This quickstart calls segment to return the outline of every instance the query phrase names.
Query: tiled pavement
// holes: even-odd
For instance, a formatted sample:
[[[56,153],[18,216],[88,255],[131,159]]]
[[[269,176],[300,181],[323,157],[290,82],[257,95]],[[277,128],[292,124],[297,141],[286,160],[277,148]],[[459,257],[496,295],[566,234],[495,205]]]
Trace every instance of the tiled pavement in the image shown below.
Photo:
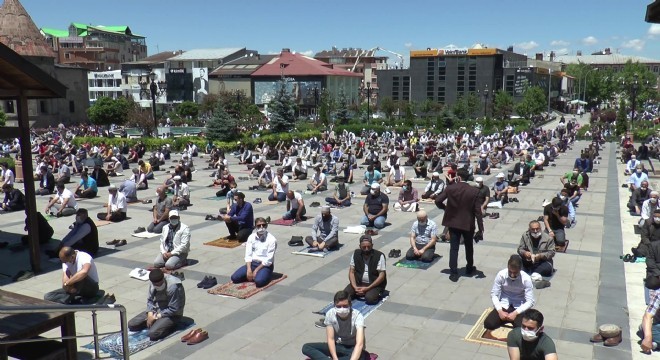
[[[199,199],[213,195],[214,190],[207,188],[209,170],[199,170],[191,184],[194,205],[182,213],[182,221],[193,229],[191,258],[200,261],[185,269],[187,298],[185,314],[209,332],[210,340],[194,346],[187,346],[172,338],[136,354],[131,358],[178,359],[302,359],[300,348],[304,342],[324,341],[325,333],[312,325],[319,317],[311,313],[331,301],[334,292],[346,286],[349,256],[357,246],[357,235],[341,234],[342,249],[324,259],[293,255],[286,243],[291,235],[308,235],[311,221],[290,228],[273,226],[268,229],[279,239],[275,270],[290,276],[281,283],[244,301],[212,296],[194,286],[206,275],[215,275],[220,283],[227,281],[234,270],[243,264],[243,247],[225,249],[205,246],[201,243],[227,234],[223,223],[203,221],[206,213],[214,213],[223,202]],[[586,143],[582,141],[558,159],[556,167],[549,167],[517,196],[521,202],[505,205],[498,220],[486,219],[486,240],[475,245],[475,262],[483,276],[463,277],[456,283],[449,282],[447,273],[448,244],[438,244],[437,251],[443,258],[427,271],[392,267],[393,261],[388,261],[388,288],[391,292],[390,299],[367,319],[367,347],[384,359],[499,359],[507,357],[505,349],[466,342],[464,338],[484,310],[490,306],[490,291],[494,275],[505,266],[509,255],[515,252],[521,235],[529,221],[542,214],[541,200],[551,197],[560,187],[559,177],[571,168],[574,160]],[[603,159],[578,207],[578,225],[566,233],[571,242],[568,252],[555,257],[556,272],[550,288],[535,291],[538,309],[546,316],[546,331],[556,342],[560,359],[631,359],[631,342],[627,338],[618,348],[608,349],[587,342],[598,323],[613,321],[627,328],[626,303],[640,300],[639,291],[625,293],[623,263],[619,260],[621,225],[617,193],[617,167],[614,145],[607,144],[601,154]],[[136,239],[129,232],[149,221],[148,205],[130,205],[127,222],[100,228],[101,243],[116,238],[126,238],[130,243],[97,259],[103,290],[117,294],[117,301],[127,307],[130,316],[145,308],[146,284],[127,276],[133,267],[143,267],[154,258],[158,249],[158,239]],[[375,247],[387,254],[393,248],[408,250],[407,232],[416,215],[392,212],[388,220],[392,223],[375,240]],[[37,297],[58,286],[60,275],[58,271],[50,271],[23,282],[4,285],[3,289]],[[340,217],[341,228],[359,223],[361,204],[359,198],[351,208],[333,211]],[[255,205],[256,215],[277,218],[283,213],[283,205]],[[3,215],[6,232],[23,230],[22,214]],[[117,316],[101,312],[99,316],[100,332],[118,329]],[[101,211],[107,192],[102,188],[101,197],[80,203],[93,213]],[[77,315],[77,329],[82,335],[91,333],[91,316],[82,313]],[[51,222],[60,237],[66,233],[70,219],[59,219]],[[25,254],[16,255],[0,249],[0,261],[24,261]],[[430,218],[440,223],[443,212],[425,203]],[[247,199],[266,198],[266,193],[247,191]],[[322,201],[322,195],[305,195],[305,202]],[[154,197],[153,188],[139,193],[143,198]],[[292,183],[293,189],[304,189],[304,183]],[[464,253],[461,249],[459,266],[464,266]],[[46,199],[38,198],[38,205],[43,208]],[[81,348],[80,358],[91,356]],[[319,210],[310,208],[307,213],[312,216]],[[389,197],[393,202],[397,195],[395,190]],[[79,339],[79,346],[89,342],[85,339]],[[486,178],[486,185],[493,182],[492,176]],[[45,261],[52,270],[57,265]],[[245,176],[234,167],[237,176]],[[196,162],[201,167],[203,159]]]

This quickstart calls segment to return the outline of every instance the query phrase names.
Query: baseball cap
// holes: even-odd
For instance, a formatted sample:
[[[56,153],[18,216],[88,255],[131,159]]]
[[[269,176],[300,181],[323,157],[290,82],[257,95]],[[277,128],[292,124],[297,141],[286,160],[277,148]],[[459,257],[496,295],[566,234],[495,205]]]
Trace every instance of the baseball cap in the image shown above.
[[[179,213],[178,210],[170,210],[169,214],[169,218],[174,217],[174,216],[179,217]]]

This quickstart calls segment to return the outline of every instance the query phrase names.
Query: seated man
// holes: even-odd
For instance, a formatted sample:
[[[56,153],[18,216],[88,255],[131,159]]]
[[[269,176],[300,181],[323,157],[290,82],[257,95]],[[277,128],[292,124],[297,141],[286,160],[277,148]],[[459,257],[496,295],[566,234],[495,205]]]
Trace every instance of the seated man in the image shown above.
[[[634,190],[627,205],[630,212],[640,216],[643,203],[650,198],[651,191],[648,186],[648,181],[642,181],[640,187]]]
[[[570,183],[574,178],[577,179],[577,186],[582,187],[584,182],[583,177],[578,168],[576,167],[571,171],[564,174],[560,179],[560,180],[563,186],[567,183]]]
[[[38,242],[42,245],[48,244],[52,237],[53,237],[54,231],[49,223],[42,214],[41,212],[37,212],[37,224],[39,228],[39,237]],[[21,242],[23,246],[27,247],[29,244],[29,235],[23,235],[21,238]],[[27,224],[28,220],[26,216],[24,231],[28,232],[28,226]],[[60,254],[56,254],[52,257],[58,257]]]
[[[565,247],[566,243],[565,228],[568,223],[568,208],[564,205],[562,205],[562,200],[556,197],[552,199],[551,203],[545,206],[543,218],[544,218],[545,231],[554,239],[555,245],[559,248]]]
[[[66,189],[63,183],[58,183],[56,187],[56,192],[53,196],[50,201],[47,205],[44,213],[54,215],[58,217],[65,216],[69,216],[75,214],[78,207],[77,202],[73,194],[70,190]],[[52,214],[51,210],[54,207],[58,210]]]
[[[64,237],[55,251],[47,250],[47,254],[51,257],[54,258],[58,256],[60,250],[64,247],[70,247],[88,254],[93,258],[95,258],[98,252],[99,246],[99,240],[97,227],[93,220],[89,218],[87,209],[81,208],[76,211],[76,218],[69,233]]]
[[[538,170],[543,170],[544,164],[546,160],[545,154],[543,153],[542,149],[539,148],[538,147],[532,157],[533,163],[534,161],[534,166],[533,171]]]
[[[483,153],[480,155],[480,159],[476,162],[478,163],[474,166],[474,174],[479,175],[490,175],[491,167],[492,165],[487,153]]]
[[[268,224],[264,218],[259,217],[255,221],[256,232],[250,235],[247,240],[244,260],[246,264],[239,268],[232,275],[230,280],[234,283],[240,283],[248,281],[253,281],[258,288],[267,285],[271,281],[274,268],[274,259],[277,246],[277,241],[275,237],[267,231]]]
[[[576,208],[577,206],[582,194],[576,178],[574,178],[564,185],[564,189],[566,189],[568,194],[569,200]]]
[[[529,184],[530,180],[531,173],[531,169],[527,163],[525,157],[521,157],[519,162],[515,164],[512,171],[510,172],[508,180],[509,180],[511,186],[518,188],[518,186],[522,184],[524,185]]]
[[[167,193],[165,188],[161,186],[157,190],[158,197],[156,203],[153,208],[153,219],[150,223],[146,229],[146,231],[153,233],[161,234],[163,227],[169,224],[169,213],[172,209],[173,205],[171,198],[167,197]],[[144,228],[138,228],[138,230],[144,231]]]
[[[86,198],[91,199],[96,197],[98,191],[97,184],[94,178],[90,177],[85,171],[81,175],[81,179],[79,183],[73,192],[77,198]]]
[[[563,188],[560,192],[558,196],[562,201],[562,205],[568,207],[568,221],[565,226],[566,229],[570,228],[574,228],[577,222],[576,216],[576,212],[575,208],[573,204],[570,200],[569,193],[569,189]]]
[[[120,222],[126,219],[127,209],[127,200],[124,193],[118,191],[117,187],[113,184],[108,187],[109,196],[107,204],[106,212],[97,213],[97,217],[99,220],[103,220],[115,222]]]
[[[287,198],[287,194],[289,191],[288,176],[284,174],[283,170],[282,168],[278,168],[276,177],[273,180],[272,185],[271,183],[272,193],[268,197],[268,201],[273,201],[277,200],[279,202],[285,201]]]
[[[370,193],[371,187],[374,183],[378,185],[383,181],[381,173],[378,170],[374,169],[373,165],[369,165],[365,173],[363,181],[363,186],[360,192],[361,195],[366,195]]]
[[[218,219],[224,221],[229,232],[229,240],[237,239],[241,242],[245,242],[253,231],[254,217],[253,207],[252,207],[251,203],[245,201],[245,194],[241,192],[234,192],[233,197],[234,203],[227,214],[218,216]]]
[[[172,199],[173,207],[177,207],[180,210],[186,210],[190,204],[190,190],[187,184],[182,182],[181,176],[174,176],[173,179],[174,180],[173,197]]]
[[[134,181],[129,179],[127,179],[119,186],[118,190],[122,193],[124,194],[127,203],[134,203],[139,202],[139,200],[137,196],[137,189],[136,185]]]
[[[97,187],[102,187],[109,186],[110,184],[109,179],[107,173],[104,169],[102,169],[100,164],[96,164],[95,163],[93,171],[88,175],[96,181]]]
[[[660,240],[660,208],[653,211],[652,218],[646,220],[640,225],[641,235],[641,239],[637,247],[633,247],[631,250],[634,256],[639,257],[644,257],[648,258],[650,250],[651,243]]]
[[[498,201],[504,204],[508,203],[508,189],[509,185],[505,180],[505,174],[500,172],[496,176],[496,182],[492,185],[493,195],[493,201]]]
[[[385,255],[381,252],[373,249],[373,242],[371,236],[363,234],[360,238],[360,248],[355,250],[351,258],[349,270],[349,285],[343,290],[348,293],[350,299],[360,298],[364,297],[366,304],[375,305],[381,300],[387,284]]]
[[[293,168],[293,179],[296,180],[303,180],[307,179],[308,174],[307,173],[307,165],[303,162],[301,158],[297,158],[296,163]]]
[[[0,213],[5,212],[11,212],[21,210],[25,210],[25,197],[23,193],[18,189],[14,189],[13,185],[9,184],[2,185],[2,190],[5,194],[4,199],[0,205]]]
[[[313,195],[318,192],[327,190],[327,178],[325,174],[321,172],[321,168],[317,166],[314,174],[310,180],[310,182],[307,186],[307,190],[311,191]]]
[[[632,154],[630,159],[626,164],[626,166],[624,171],[624,175],[631,175],[635,172],[636,166],[641,165],[641,161],[640,161],[636,159],[636,155]]]
[[[511,255],[506,268],[497,273],[491,292],[491,297],[494,308],[485,319],[484,326],[487,330],[483,337],[494,338],[491,332],[506,323],[512,323],[515,328],[520,328],[522,320],[522,313],[533,307],[535,303],[533,283],[530,276],[526,272],[521,272],[522,262],[520,255]]]
[[[475,180],[477,189],[479,190],[477,198],[477,202],[480,204],[482,213],[485,217],[487,207],[490,202],[490,189],[484,185],[484,181],[482,177],[477,177]]]
[[[426,163],[423,156],[418,156],[417,161],[414,163],[413,168],[415,172],[415,177],[419,179],[426,179],[428,175],[428,169]]]
[[[404,184],[399,194],[397,203],[394,204],[394,210],[399,211],[409,212],[413,212],[417,211],[419,199],[417,189],[413,188],[411,180],[405,180]]]
[[[658,344],[660,341],[660,313],[657,312],[660,307],[660,277],[660,269],[655,261],[660,261],[660,243],[653,243],[650,249],[649,257],[646,258],[647,268],[647,276],[645,280],[645,286],[648,290],[652,290],[648,303],[647,308],[643,316],[639,333],[642,337],[641,346],[643,352],[651,355],[653,351],[660,350]],[[649,268],[649,265],[653,265],[652,269]]]
[[[390,170],[386,182],[386,186],[396,186],[400,187],[403,186],[406,179],[405,174],[405,169],[398,164],[394,164],[394,166]]]
[[[316,216],[312,227],[311,236],[305,237],[305,241],[314,251],[326,251],[338,249],[339,245],[338,237],[339,229],[339,220],[337,216],[331,214],[330,207],[328,206],[322,206],[320,214]]]
[[[440,173],[436,172],[433,172],[431,180],[427,185],[425,189],[425,193],[421,195],[422,199],[430,199],[434,200],[438,195],[444,191],[446,185],[444,181],[440,177]]]
[[[660,209],[660,203],[658,200],[660,196],[660,192],[656,191],[651,191],[649,199],[643,202],[641,212],[640,214],[641,218],[638,224],[641,226],[646,220],[651,219],[655,210]]]
[[[91,256],[84,252],[65,246],[59,252],[59,258],[62,263],[62,288],[45,294],[44,300],[50,301],[62,304],[73,304],[86,302],[96,297],[99,289],[99,279],[96,266]]]
[[[552,339],[544,332],[543,324],[544,318],[541,312],[535,309],[529,309],[522,313],[522,317],[521,326],[516,328],[509,332],[506,340],[509,357],[509,360],[531,359],[536,360],[557,360],[558,358],[555,345]]]
[[[138,190],[144,190],[148,188],[148,182],[146,176],[146,174],[142,173],[139,168],[133,168],[132,170],[133,174],[130,179],[134,181]]]
[[[264,169],[260,173],[259,177],[258,178],[258,185],[261,187],[270,187],[275,179],[276,175],[274,171],[272,170],[270,165],[266,165]]]
[[[326,197],[325,200],[328,204],[338,206],[346,207],[351,205],[351,194],[349,186],[347,186],[345,181],[345,177],[340,175],[341,176],[337,176],[337,184],[335,187],[335,192],[333,197]]]
[[[124,174],[122,173],[123,167],[121,161],[116,157],[112,157],[110,161],[111,162],[107,164],[106,172],[107,171],[108,176],[113,177],[121,176]]]
[[[293,219],[297,222],[304,220],[304,216],[306,212],[304,201],[300,193],[292,190],[289,190],[286,195],[286,212],[283,216],[283,220],[289,220]]]
[[[411,260],[420,260],[427,263],[432,262],[435,256],[435,246],[438,239],[437,226],[435,222],[428,219],[427,213],[423,210],[420,210],[417,214],[417,220],[413,222],[410,234],[410,248],[406,254],[406,259]]]
[[[523,271],[529,275],[536,273],[547,277],[553,275],[553,258],[555,254],[555,244],[553,239],[547,234],[543,232],[539,221],[531,221],[529,224],[529,229],[523,233],[520,242],[518,249],[518,253],[522,259]]]
[[[223,169],[222,172],[218,171],[218,175],[212,184],[220,186],[220,190],[215,193],[217,197],[229,196],[227,195],[230,190],[230,184],[235,182],[235,178],[231,175],[228,169]]]
[[[648,175],[644,172],[643,171],[643,167],[640,163],[636,168],[634,173],[630,176],[628,181],[629,189],[631,192],[638,188],[640,188],[643,181],[649,181]]]
[[[190,230],[188,226],[180,222],[179,212],[176,210],[169,211],[169,226],[164,226],[160,238],[160,252],[154,261],[154,267],[159,268],[165,267],[168,270],[174,270],[186,265],[188,254],[190,251]]]
[[[57,182],[69,183],[71,179],[71,171],[69,167],[63,162],[61,162],[59,167],[58,170],[58,175],[56,179]]]
[[[40,170],[41,178],[39,184],[39,189],[36,190],[36,194],[41,195],[49,195],[55,193],[55,188],[56,182],[53,174],[49,171],[47,166],[41,166],[39,170]]]
[[[144,173],[147,180],[152,180],[154,179],[154,175],[151,164],[142,160],[138,160],[138,164],[141,172]]]
[[[181,320],[183,316],[185,303],[185,290],[179,278],[168,274],[164,274],[161,269],[154,269],[149,274],[150,283],[148,292],[146,312],[142,312],[127,322],[130,331],[140,331],[148,328],[148,336],[151,341],[156,341],[165,338],[174,331]]]
[[[310,360],[333,359],[368,359],[370,355],[365,351],[364,316],[358,311],[353,311],[349,294],[345,291],[338,291],[334,297],[334,307],[329,310],[325,315],[323,323],[326,329],[326,337],[328,342],[324,343],[307,343],[303,345],[302,350],[303,355],[307,356]]]
[[[364,225],[368,227],[372,226],[378,229],[384,229],[389,205],[389,198],[380,191],[380,184],[374,182],[371,186],[371,191],[366,197],[363,207],[363,211],[364,215],[361,220],[361,225]]]

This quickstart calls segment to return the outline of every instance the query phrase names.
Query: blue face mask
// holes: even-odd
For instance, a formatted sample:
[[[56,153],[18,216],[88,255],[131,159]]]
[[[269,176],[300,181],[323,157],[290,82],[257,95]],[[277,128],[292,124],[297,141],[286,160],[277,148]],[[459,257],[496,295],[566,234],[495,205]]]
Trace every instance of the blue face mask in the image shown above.
[[[408,187],[406,186],[404,186],[402,187],[403,191],[407,191],[408,189]]]

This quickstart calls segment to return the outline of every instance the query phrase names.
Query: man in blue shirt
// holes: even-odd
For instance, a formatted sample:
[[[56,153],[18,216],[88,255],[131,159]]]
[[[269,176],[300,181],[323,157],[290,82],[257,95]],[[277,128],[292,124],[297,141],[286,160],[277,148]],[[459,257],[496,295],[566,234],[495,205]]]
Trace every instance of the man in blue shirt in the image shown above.
[[[218,219],[224,220],[229,232],[229,239],[233,240],[237,239],[241,242],[245,242],[252,232],[254,227],[254,214],[252,206],[250,203],[245,201],[245,194],[241,192],[237,192],[233,194],[235,203],[232,206],[228,214],[219,216]]]
[[[382,179],[382,175],[379,171],[374,169],[373,165],[369,165],[365,173],[363,181],[364,186],[363,186],[359,194],[366,195],[370,193],[372,183],[380,184],[383,180]]]
[[[81,175],[81,180],[74,192],[75,196],[79,198],[96,198],[98,190],[96,180],[88,175],[85,171]]]

